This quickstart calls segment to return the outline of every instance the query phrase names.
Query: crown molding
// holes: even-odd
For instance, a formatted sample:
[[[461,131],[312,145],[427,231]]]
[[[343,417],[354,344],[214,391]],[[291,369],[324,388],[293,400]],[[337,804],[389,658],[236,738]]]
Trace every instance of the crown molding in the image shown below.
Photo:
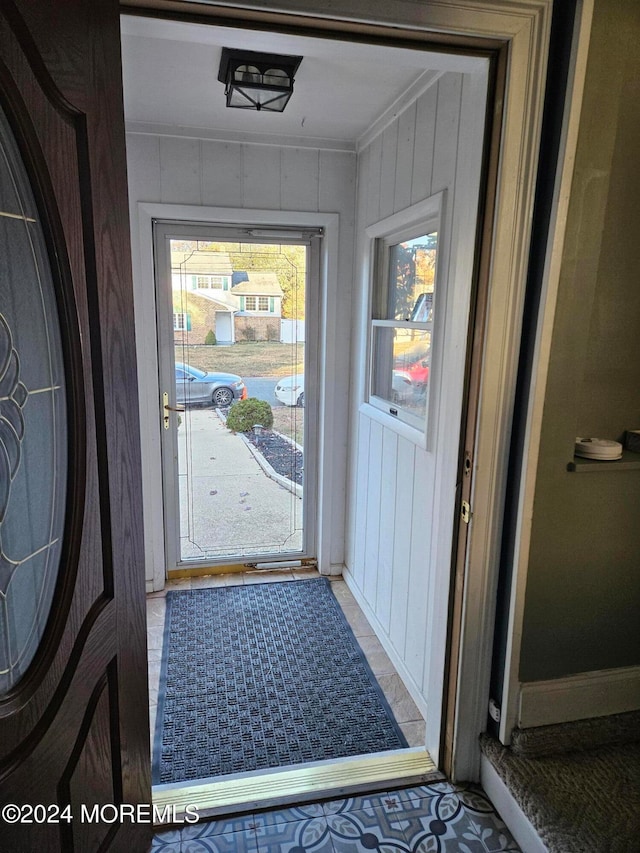
[[[125,123],[126,134],[160,136],[257,145],[268,145],[282,147],[307,148],[345,152],[356,152],[355,142],[350,141],[318,137],[309,137],[250,132],[230,131],[218,128],[210,128],[135,121],[129,121]]]

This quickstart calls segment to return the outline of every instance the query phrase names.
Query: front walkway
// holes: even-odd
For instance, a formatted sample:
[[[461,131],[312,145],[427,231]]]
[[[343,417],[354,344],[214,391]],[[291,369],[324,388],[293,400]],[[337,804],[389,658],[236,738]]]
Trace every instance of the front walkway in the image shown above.
[[[267,476],[241,436],[231,433],[212,409],[189,409],[182,415],[183,421],[178,431],[181,555],[182,560],[223,557],[242,557],[268,553],[276,554],[292,551],[300,551],[302,546],[302,499]]]

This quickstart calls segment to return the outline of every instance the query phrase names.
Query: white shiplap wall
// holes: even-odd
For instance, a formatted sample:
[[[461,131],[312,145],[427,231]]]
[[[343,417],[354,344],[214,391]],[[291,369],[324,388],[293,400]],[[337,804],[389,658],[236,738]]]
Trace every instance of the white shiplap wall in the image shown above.
[[[434,619],[446,627],[446,613],[439,613],[442,584],[448,583],[455,482],[456,433],[459,429],[470,277],[467,263],[466,281],[451,283],[437,310],[448,312],[442,369],[450,372],[440,383],[450,397],[437,399],[436,374],[432,365],[430,408],[435,430],[430,429],[429,451],[370,416],[360,404],[365,398],[363,357],[366,349],[369,280],[366,272],[359,277],[354,292],[354,338],[352,361],[358,378],[350,406],[352,424],[348,500],[346,576],[424,714],[428,716],[434,676],[430,669],[434,654]],[[464,229],[473,237],[482,140],[482,118],[474,99],[484,100],[484,84],[468,75],[449,72],[442,75],[360,152],[358,162],[356,222],[356,267],[366,269],[370,248],[364,229],[441,191],[446,191],[445,213],[441,228],[441,252],[448,253]],[[464,278],[456,254],[449,257],[450,280]],[[455,375],[456,390],[450,393],[447,381]],[[452,299],[460,299],[460,311],[454,311]],[[431,523],[439,511],[445,522]],[[441,702],[441,695],[432,696],[433,707]],[[447,425],[446,414],[453,414]]]
[[[283,147],[132,133],[127,135],[127,150],[139,369],[144,485],[146,572],[148,590],[164,576],[164,544],[162,524],[160,437],[158,410],[157,365],[154,284],[141,261],[138,202],[162,204],[339,214],[338,256],[329,262],[337,265],[337,301],[326,314],[334,326],[330,337],[337,343],[324,357],[325,371],[340,370],[342,379],[349,360],[352,296],[356,157],[354,153],[310,148]],[[333,472],[330,528],[331,536],[325,553],[323,569],[339,570],[344,560],[347,449],[346,438],[331,443]],[[348,388],[346,381],[332,383],[330,410],[325,409],[328,433],[347,437]],[[294,214],[290,225],[296,225]]]

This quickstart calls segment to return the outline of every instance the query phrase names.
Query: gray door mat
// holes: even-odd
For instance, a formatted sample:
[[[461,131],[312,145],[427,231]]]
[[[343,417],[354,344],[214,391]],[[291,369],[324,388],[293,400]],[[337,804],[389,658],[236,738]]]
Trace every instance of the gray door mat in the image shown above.
[[[407,743],[326,578],[168,592],[153,760],[153,784],[172,783],[408,747]]]

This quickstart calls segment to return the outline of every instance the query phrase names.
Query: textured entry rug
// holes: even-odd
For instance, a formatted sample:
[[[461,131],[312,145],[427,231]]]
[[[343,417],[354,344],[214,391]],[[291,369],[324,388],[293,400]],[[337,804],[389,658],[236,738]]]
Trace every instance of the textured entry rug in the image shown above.
[[[407,743],[333,593],[327,578],[168,592],[153,763],[153,784],[176,782],[408,747]]]

